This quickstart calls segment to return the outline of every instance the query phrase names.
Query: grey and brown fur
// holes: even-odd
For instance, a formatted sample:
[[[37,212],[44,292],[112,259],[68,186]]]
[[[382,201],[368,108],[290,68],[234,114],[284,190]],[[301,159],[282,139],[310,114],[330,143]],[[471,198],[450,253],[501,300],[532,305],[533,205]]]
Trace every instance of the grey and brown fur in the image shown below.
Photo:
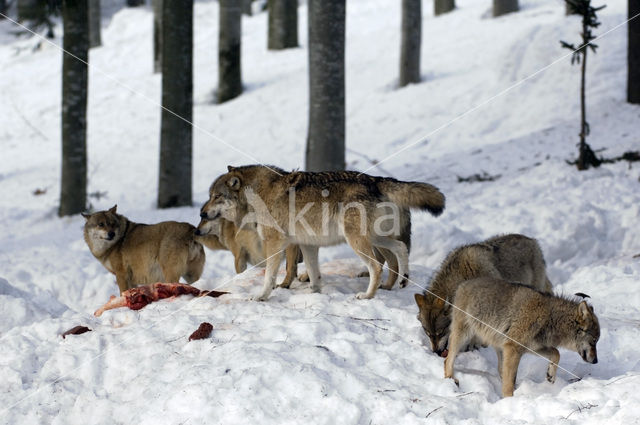
[[[454,299],[455,306],[452,317],[449,352],[444,365],[445,377],[454,379],[454,362],[459,351],[470,339],[477,339],[482,343],[495,348],[498,358],[498,368],[502,381],[502,397],[513,396],[519,362],[522,355],[533,352],[550,360],[546,377],[549,382],[554,383],[560,355],[557,348],[560,347],[577,352],[585,362],[596,364],[597,360],[596,344],[600,336],[599,322],[592,308],[584,301],[578,301],[541,292],[519,284],[515,284],[490,277],[484,277],[464,282],[459,286]]]
[[[430,340],[432,350],[439,355],[446,356],[446,352],[451,318],[451,302],[458,286],[462,281],[484,276],[490,276],[524,284],[544,292],[552,292],[551,284],[546,275],[544,257],[536,240],[519,234],[508,234],[493,237],[482,242],[458,247],[449,254],[432,280],[429,289],[422,294],[415,294],[415,299],[419,308],[418,319]]]
[[[376,248],[388,260],[385,254],[397,258],[398,274],[395,280],[402,282],[408,274],[408,253],[407,244],[401,240],[402,229],[408,225],[409,207],[430,211],[434,215],[439,215],[444,208],[445,197],[434,186],[424,183],[399,181],[391,178],[375,177],[350,171],[334,172],[286,172],[275,167],[252,165],[240,167],[229,167],[228,172],[215,180],[210,189],[210,199],[203,207],[202,211],[209,220],[222,217],[238,224],[255,208],[250,199],[259,199],[267,209],[269,220],[258,223],[257,230],[263,240],[267,262],[264,286],[257,300],[266,300],[275,285],[275,277],[281,258],[277,253],[289,244],[296,244],[300,246],[313,290],[318,291],[320,278],[318,263],[318,247],[338,244],[346,241],[366,264],[369,272],[369,285],[367,291],[358,294],[357,298],[373,298],[380,284],[382,265],[376,258]],[[392,214],[398,217],[394,223],[384,220]],[[290,227],[289,207],[290,201],[292,208],[291,215],[293,219]],[[304,221],[294,219],[303,214]]]
[[[117,205],[110,209],[90,214],[82,214],[86,220],[84,228],[84,238],[92,254],[112,273],[116,275],[116,280],[121,293],[136,286],[158,282],[178,282],[181,276],[190,284],[198,280],[202,273],[205,261],[205,253],[202,245],[194,240],[195,227],[188,223],[169,221],[150,225],[132,222],[125,217],[117,213]]]
[[[244,226],[239,230],[233,222],[220,217],[214,220],[209,220],[202,218],[195,232],[195,240],[212,250],[228,250],[233,254],[236,274],[244,272],[249,264],[256,266],[262,266],[266,265],[262,241],[253,225]],[[297,245],[290,245],[285,249],[286,267],[286,275],[280,286],[288,288],[297,276],[297,264],[302,261],[302,255]],[[301,276],[300,281],[309,279]]]

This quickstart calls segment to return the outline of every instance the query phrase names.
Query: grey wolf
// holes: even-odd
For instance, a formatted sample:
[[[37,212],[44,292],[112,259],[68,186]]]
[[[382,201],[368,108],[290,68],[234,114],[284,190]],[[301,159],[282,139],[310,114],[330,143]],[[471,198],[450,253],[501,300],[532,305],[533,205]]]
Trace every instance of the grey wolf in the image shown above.
[[[125,217],[117,213],[117,205],[110,209],[90,214],[82,214],[86,221],[84,227],[84,238],[91,252],[107,270],[116,275],[116,280],[121,293],[138,285],[160,282],[178,282],[181,276],[190,284],[198,280],[202,273],[205,261],[205,254],[202,245],[194,240],[195,227],[188,223],[169,221],[150,225],[132,222]]]
[[[379,287],[382,265],[376,258],[376,249],[380,250],[379,256],[396,257],[398,271],[394,281],[402,282],[408,275],[408,245],[400,239],[408,224],[410,207],[425,210],[437,217],[444,209],[445,197],[437,188],[427,183],[398,181],[392,178],[376,177],[351,171],[331,172],[287,172],[278,168],[259,165],[239,167],[228,167],[228,172],[217,178],[210,187],[210,197],[202,209],[203,218],[211,220],[221,217],[239,224],[251,220],[257,222],[257,230],[263,241],[267,263],[264,286],[257,300],[266,300],[275,286],[275,275],[282,257],[276,254],[289,244],[299,244],[314,292],[320,290],[320,276],[318,264],[318,248],[347,242],[368,267],[369,284],[366,292],[357,293],[357,298],[372,298]]]
[[[474,338],[489,346],[494,347],[498,356],[498,370],[502,380],[502,397],[513,396],[517,371],[521,356],[531,350],[549,359],[546,379],[550,382],[554,383],[560,355],[556,347],[561,347],[578,353],[584,361],[593,364],[597,363],[596,344],[600,336],[599,322],[592,307],[584,301],[577,301],[541,292],[525,286],[490,277],[484,277],[463,282],[457,290],[454,299],[455,308],[452,314],[451,333],[449,340],[449,352],[444,365],[445,377],[454,379],[454,362],[459,351],[469,339]]]
[[[418,319],[430,340],[432,350],[437,354],[446,357],[449,332],[449,325],[451,321],[451,304],[456,290],[461,282],[478,277],[489,276],[523,284],[551,294],[552,289],[551,284],[546,275],[544,257],[536,240],[519,234],[508,234],[491,238],[482,242],[459,247],[450,252],[431,281],[429,289],[422,294],[415,294],[415,300],[419,308]]]
[[[263,267],[266,263],[262,242],[254,225],[250,224],[238,229],[233,222],[220,217],[214,220],[209,220],[202,218],[195,232],[195,240],[212,250],[228,250],[233,254],[235,270],[238,274],[244,272],[249,264]],[[297,276],[297,264],[301,262],[302,256],[298,246],[290,245],[285,249],[286,267],[286,275],[280,286],[288,288]],[[300,281],[307,280],[304,276],[300,276]]]

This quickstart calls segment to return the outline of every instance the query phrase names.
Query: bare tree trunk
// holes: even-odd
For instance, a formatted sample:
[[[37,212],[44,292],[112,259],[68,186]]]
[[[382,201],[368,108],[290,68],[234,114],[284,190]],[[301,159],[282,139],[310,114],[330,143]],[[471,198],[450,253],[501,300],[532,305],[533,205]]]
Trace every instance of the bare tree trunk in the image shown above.
[[[345,36],[346,0],[308,0],[309,78],[309,126],[307,142],[305,167],[307,171],[345,170]]]
[[[162,27],[163,31],[162,56],[162,103],[159,180],[158,195],[158,208],[192,205],[192,134],[193,82],[193,0],[172,0],[163,2],[163,10]]]
[[[142,6],[145,4],[145,0],[126,0],[126,5],[129,7],[135,7]]]
[[[421,5],[421,0],[402,0],[402,25],[400,63],[400,69],[399,86],[402,87],[412,83],[416,83],[420,81],[420,60],[421,38],[421,24],[422,20]]]
[[[32,21],[42,22],[46,14],[46,2],[38,0],[17,0],[17,14],[19,22]]]
[[[493,0],[493,17],[497,17],[505,14],[515,12],[519,10],[518,0]]]
[[[248,16],[252,16],[252,1],[254,0],[242,0],[243,14]]]
[[[241,8],[237,0],[219,0],[219,34],[218,55],[219,75],[217,99],[219,104],[239,96],[242,92],[241,65]]]
[[[455,0],[434,0],[434,14],[437,16],[452,11],[455,7]]]
[[[162,70],[162,24],[163,4],[163,0],[152,0],[152,4],[154,20],[153,30],[154,56],[154,73],[160,73]]]
[[[576,162],[577,170],[585,170],[592,166],[597,167],[601,164],[601,160],[597,158],[590,146],[586,141],[586,138],[590,131],[586,118],[586,100],[585,96],[586,82],[586,69],[588,49],[585,45],[582,56],[581,81],[580,99],[581,101],[581,126],[579,150],[579,156]],[[583,27],[583,33],[587,31],[587,27]]]
[[[85,210],[86,206],[87,162],[86,137],[86,121],[87,87],[88,72],[87,68],[89,43],[88,36],[88,0],[64,0],[62,5],[63,17],[63,48],[67,53],[63,53],[62,78],[62,151],[60,204],[58,212],[59,216],[65,216],[79,213]]]
[[[298,0],[269,0],[268,5],[268,50],[277,50],[294,47],[298,47]]]
[[[635,104],[640,104],[640,17],[637,17],[628,23],[628,74],[627,97],[627,102]],[[628,0],[628,18],[630,19],[640,13],[640,0]]]
[[[7,7],[6,0],[0,0],[0,13],[3,15],[6,15],[7,13]],[[0,20],[5,19],[4,16],[2,16],[0,14]]]
[[[89,0],[89,48],[97,47],[101,45],[101,9],[100,0]]]

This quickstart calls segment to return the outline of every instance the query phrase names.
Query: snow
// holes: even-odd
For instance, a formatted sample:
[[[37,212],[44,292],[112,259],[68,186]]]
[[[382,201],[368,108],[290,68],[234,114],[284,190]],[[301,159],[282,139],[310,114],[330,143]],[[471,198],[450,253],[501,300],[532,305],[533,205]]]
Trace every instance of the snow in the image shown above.
[[[579,74],[557,40],[576,41],[579,29],[578,17],[564,17],[564,5],[558,0],[521,0],[522,11],[491,20],[487,13],[490,3],[460,0],[454,12],[434,19],[431,2],[423,2],[423,83],[396,90],[399,43],[400,1],[349,0],[347,11],[347,160],[351,169],[364,170],[405,148],[368,172],[433,183],[447,195],[447,208],[440,218],[414,212],[410,278],[418,285],[378,292],[374,300],[355,300],[369,280],[355,277],[364,267],[348,246],[321,249],[322,292],[312,293],[307,283],[294,282],[290,290],[276,289],[267,303],[248,301],[262,285],[263,269],[252,269],[235,276],[231,253],[207,251],[207,264],[197,287],[232,292],[220,298],[182,298],[154,303],[137,312],[118,308],[96,319],[91,313],[118,291],[113,278],[91,255],[82,238],[83,217],[57,218],[60,162],[60,51],[31,37],[14,38],[9,22],[0,22],[0,147],[0,371],[0,423],[58,424],[353,423],[497,423],[637,423],[640,416],[640,291],[639,165],[622,162],[583,172],[565,164],[576,157],[579,127]],[[306,5],[300,6],[300,48],[279,52],[266,51],[266,14],[243,18],[242,60],[245,94],[223,105],[212,105],[216,83],[217,3],[195,3],[194,207],[156,210],[160,77],[152,73],[150,8],[114,10],[103,20],[103,47],[92,50],[88,115],[89,192],[106,194],[89,199],[96,210],[113,206],[135,222],[155,222],[171,219],[196,223],[211,181],[231,165],[262,162],[292,169],[302,166],[307,123]],[[526,355],[521,363],[514,398],[501,399],[496,357],[490,348],[459,355],[455,366],[461,387],[443,378],[442,359],[431,353],[417,319],[413,294],[422,290],[447,253],[458,245],[509,232],[520,232],[539,239],[557,294],[589,293],[602,327],[598,365],[585,364],[575,352],[562,351],[556,384],[545,381],[545,361]],[[622,26],[597,41],[600,50],[589,58],[587,81],[589,144],[608,158],[639,147],[640,108],[625,103],[626,63],[626,26]],[[626,20],[626,2],[612,2],[600,14],[602,24],[595,34],[603,34]],[[188,336],[205,320],[215,327],[210,339],[188,342]],[[460,183],[457,178],[485,172],[499,179],[481,183]],[[61,333],[79,324],[93,331],[61,339]]]

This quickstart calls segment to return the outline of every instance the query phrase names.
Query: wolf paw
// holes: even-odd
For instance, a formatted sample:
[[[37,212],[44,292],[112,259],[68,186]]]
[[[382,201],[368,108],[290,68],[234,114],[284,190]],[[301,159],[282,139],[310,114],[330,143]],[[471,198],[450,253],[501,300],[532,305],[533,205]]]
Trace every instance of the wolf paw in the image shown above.
[[[261,295],[254,296],[250,299],[253,301],[258,301],[263,302],[267,300],[269,296],[268,294],[259,294]]]
[[[401,282],[400,281],[400,286],[401,288],[405,288],[408,284],[409,282],[408,278],[409,278],[408,274],[404,274],[404,276]]]
[[[556,376],[554,375],[552,375],[547,372],[546,376],[546,380],[551,383],[554,383],[556,378]]]
[[[356,298],[359,299],[370,299],[374,297],[372,296],[365,292],[361,292],[357,294],[356,293]]]

